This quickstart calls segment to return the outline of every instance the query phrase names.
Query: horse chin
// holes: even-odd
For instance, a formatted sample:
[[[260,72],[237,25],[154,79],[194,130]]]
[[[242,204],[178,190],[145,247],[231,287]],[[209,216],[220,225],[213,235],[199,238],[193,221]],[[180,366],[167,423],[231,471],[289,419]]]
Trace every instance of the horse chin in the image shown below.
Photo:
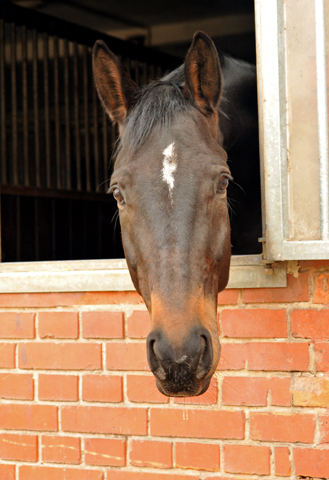
[[[163,394],[169,397],[189,397],[198,396],[206,392],[210,384],[211,376],[200,381],[196,380],[192,384],[192,382],[186,385],[177,384],[171,381],[161,381],[156,378],[156,382],[158,390]]]

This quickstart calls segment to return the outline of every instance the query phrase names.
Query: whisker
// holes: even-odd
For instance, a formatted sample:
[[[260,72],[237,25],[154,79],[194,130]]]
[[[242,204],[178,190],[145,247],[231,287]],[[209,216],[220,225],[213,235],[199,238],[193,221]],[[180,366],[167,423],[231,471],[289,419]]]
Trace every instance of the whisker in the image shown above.
[[[232,180],[230,181],[240,188],[245,195],[246,195],[246,192],[244,190],[241,186],[242,185],[240,185],[236,182]]]
[[[105,183],[110,181],[110,178],[109,178],[105,180],[96,187],[96,191],[98,191],[100,187],[104,185]]]

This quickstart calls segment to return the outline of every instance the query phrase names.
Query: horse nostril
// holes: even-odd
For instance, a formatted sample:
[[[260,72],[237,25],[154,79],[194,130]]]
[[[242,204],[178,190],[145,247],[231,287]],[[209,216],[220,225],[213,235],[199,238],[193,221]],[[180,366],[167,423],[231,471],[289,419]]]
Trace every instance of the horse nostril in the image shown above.
[[[196,378],[200,380],[206,376],[210,369],[212,365],[213,357],[212,343],[211,338],[209,333],[208,332],[201,335],[201,338],[204,343],[204,345],[196,371]]]
[[[156,340],[151,333],[148,337],[147,340],[147,357],[150,368],[153,373],[158,379],[163,380],[167,377],[164,370],[156,354],[155,349]]]

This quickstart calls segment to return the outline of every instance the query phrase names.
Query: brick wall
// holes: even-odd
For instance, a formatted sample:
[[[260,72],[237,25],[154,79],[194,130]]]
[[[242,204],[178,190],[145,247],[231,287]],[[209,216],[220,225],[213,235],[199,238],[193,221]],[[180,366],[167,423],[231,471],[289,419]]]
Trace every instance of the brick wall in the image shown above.
[[[218,313],[222,350],[220,363],[208,392],[199,397],[187,399],[169,399],[158,392],[146,362],[145,339],[149,329],[149,317],[139,296],[135,293],[0,294],[0,480],[156,480],[253,479],[261,477],[270,479],[308,477],[329,479],[329,262],[300,262],[298,273],[288,274],[288,288],[228,290],[219,295]]]

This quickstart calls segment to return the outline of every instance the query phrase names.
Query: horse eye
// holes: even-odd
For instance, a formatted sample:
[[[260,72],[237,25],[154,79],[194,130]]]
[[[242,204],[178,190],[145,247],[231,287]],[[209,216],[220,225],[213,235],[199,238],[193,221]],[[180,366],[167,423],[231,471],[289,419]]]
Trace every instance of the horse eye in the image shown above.
[[[119,188],[115,187],[112,192],[113,193],[113,197],[115,198],[118,203],[122,203],[124,199],[123,196],[120,191]]]
[[[221,177],[221,178],[218,185],[218,189],[224,191],[226,190],[229,184],[229,179],[226,177]]]

